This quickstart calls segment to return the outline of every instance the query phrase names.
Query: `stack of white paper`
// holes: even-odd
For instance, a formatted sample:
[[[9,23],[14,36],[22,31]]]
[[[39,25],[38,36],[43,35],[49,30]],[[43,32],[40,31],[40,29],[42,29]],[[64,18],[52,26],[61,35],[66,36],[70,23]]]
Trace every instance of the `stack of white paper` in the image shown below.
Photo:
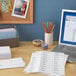
[[[1,47],[0,48],[0,59],[12,58],[11,57],[11,51],[9,46],[3,46]]]
[[[0,39],[5,39],[12,38],[16,38],[17,34],[17,32],[15,28],[7,28],[5,29],[0,29]]]
[[[66,61],[68,56],[63,53],[54,52],[50,52],[42,51],[43,52],[38,52],[32,53],[31,59],[29,65],[25,68],[24,72],[29,73],[40,73],[47,74],[53,76],[60,76],[65,75],[65,67]]]

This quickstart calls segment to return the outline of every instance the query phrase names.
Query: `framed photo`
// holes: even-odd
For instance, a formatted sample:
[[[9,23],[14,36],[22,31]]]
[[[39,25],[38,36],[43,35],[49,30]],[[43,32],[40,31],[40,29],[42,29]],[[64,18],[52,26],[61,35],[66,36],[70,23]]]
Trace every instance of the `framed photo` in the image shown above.
[[[71,10],[63,9],[62,12],[61,21],[60,34],[59,40],[59,44],[70,46],[76,46],[76,10]]]
[[[29,5],[29,0],[15,0],[14,3],[12,14],[12,16],[14,16],[22,18],[26,18],[27,13]]]

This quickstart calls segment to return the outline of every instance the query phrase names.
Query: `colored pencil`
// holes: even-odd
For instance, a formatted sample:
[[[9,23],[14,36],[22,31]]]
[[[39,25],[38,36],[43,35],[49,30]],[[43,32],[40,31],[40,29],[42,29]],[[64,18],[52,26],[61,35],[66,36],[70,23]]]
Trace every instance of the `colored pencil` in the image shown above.
[[[48,21],[46,25],[46,23],[42,23],[44,30],[46,33],[52,33],[55,27],[55,25],[53,25],[53,22],[49,22],[48,24]]]
[[[47,21],[47,31],[49,34],[49,25]]]
[[[51,33],[53,22],[49,22],[49,33]]]
[[[45,32],[47,33],[47,31],[46,24],[44,23],[42,24]]]
[[[53,31],[55,27],[55,25],[53,25],[51,32],[53,32]]]

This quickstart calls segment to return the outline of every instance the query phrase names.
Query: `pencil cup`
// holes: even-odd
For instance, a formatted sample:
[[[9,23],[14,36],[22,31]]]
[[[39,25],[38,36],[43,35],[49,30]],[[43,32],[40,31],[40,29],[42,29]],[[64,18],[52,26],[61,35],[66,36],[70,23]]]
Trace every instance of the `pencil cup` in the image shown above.
[[[51,33],[45,33],[45,43],[49,45],[49,46],[53,45],[53,32]]]

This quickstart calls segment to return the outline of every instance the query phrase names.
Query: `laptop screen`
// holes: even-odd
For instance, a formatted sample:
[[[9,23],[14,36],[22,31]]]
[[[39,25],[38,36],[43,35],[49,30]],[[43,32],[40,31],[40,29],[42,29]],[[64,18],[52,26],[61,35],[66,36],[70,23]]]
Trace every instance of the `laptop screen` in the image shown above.
[[[60,33],[59,40],[59,44],[71,46],[76,46],[76,10],[69,10],[63,9],[62,11],[61,20]]]

